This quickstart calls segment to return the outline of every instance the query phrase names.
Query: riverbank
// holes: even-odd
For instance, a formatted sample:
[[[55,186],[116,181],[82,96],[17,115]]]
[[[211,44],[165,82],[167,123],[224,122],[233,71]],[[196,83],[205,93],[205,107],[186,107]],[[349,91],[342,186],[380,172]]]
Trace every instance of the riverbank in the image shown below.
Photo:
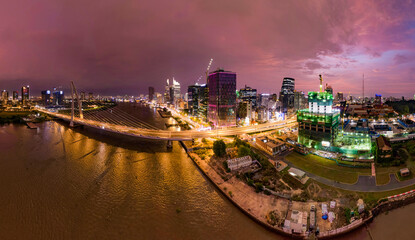
[[[308,206],[311,204],[320,205],[322,202],[298,202],[267,195],[260,193],[256,193],[253,188],[249,186],[244,182],[234,176],[228,179],[223,179],[206,161],[201,159],[197,154],[191,152],[183,142],[180,142],[188,155],[201,171],[228,200],[249,217],[266,228],[281,235],[299,239],[308,239],[313,235],[307,231],[302,233],[294,233],[277,225],[273,225],[269,224],[270,212],[276,212],[281,216],[286,216],[295,209],[305,212],[309,210]],[[361,227],[373,220],[373,218],[383,212],[415,202],[415,191],[406,192],[406,194],[380,199],[374,208],[372,208],[364,218],[360,218],[347,225],[325,231],[321,231],[317,237],[320,239],[327,239],[343,235]],[[316,217],[321,220],[321,212]]]
[[[262,194],[258,194],[253,198],[246,198],[247,194],[253,192],[252,188],[248,186],[234,177],[226,181],[223,180],[219,174],[204,161],[200,159],[197,155],[189,151],[186,145],[182,142],[180,142],[191,160],[192,160],[202,173],[230,202],[253,220],[268,229],[282,235],[299,239],[304,239],[304,236],[300,235],[294,235],[285,231],[281,228],[277,228],[267,223],[265,217],[267,209],[264,208],[265,205],[269,204],[282,208],[288,208],[289,203],[290,201],[286,199],[279,203],[273,200],[269,196]]]
[[[21,118],[24,117],[26,117],[32,113],[31,111],[1,111],[0,114],[0,123],[14,123],[21,122]]]

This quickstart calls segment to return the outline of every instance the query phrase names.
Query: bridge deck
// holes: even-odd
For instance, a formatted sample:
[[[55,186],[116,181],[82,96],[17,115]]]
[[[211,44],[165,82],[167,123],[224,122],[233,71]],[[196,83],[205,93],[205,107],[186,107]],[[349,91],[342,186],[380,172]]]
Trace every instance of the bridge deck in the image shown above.
[[[254,126],[250,126],[211,130],[207,130],[203,131],[193,130],[178,131],[160,130],[140,128],[136,128],[125,126],[112,124],[74,117],[73,123],[99,129],[110,132],[148,139],[183,141],[190,140],[196,138],[218,137],[225,136],[229,136],[245,134],[276,129],[292,126],[296,124],[296,120],[287,120],[279,122],[267,123]],[[43,109],[36,109],[40,111],[66,121],[71,121],[71,116],[47,111]]]

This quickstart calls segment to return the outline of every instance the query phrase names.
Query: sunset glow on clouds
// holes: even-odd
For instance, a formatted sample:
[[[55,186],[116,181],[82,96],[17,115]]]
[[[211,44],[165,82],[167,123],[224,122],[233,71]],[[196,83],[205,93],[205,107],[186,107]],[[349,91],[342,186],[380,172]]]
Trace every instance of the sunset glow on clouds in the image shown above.
[[[24,84],[31,84],[35,89],[50,88],[56,85],[66,86],[72,79],[83,89],[95,89],[98,93],[133,94],[145,93],[150,85],[161,91],[166,79],[173,76],[185,86],[193,83],[203,74],[210,59],[214,59],[213,68],[221,67],[237,72],[238,88],[246,84],[256,88],[261,92],[278,92],[281,86],[282,78],[288,76],[296,78],[296,89],[306,91],[318,89],[318,73],[337,91],[360,95],[362,75],[365,75],[367,96],[378,93],[388,96],[413,96],[415,89],[415,0],[387,1],[275,1],[228,0],[214,1],[197,0],[189,1],[133,1],[115,0],[77,1],[46,0],[34,1],[3,1],[0,11],[0,88],[14,88]]]

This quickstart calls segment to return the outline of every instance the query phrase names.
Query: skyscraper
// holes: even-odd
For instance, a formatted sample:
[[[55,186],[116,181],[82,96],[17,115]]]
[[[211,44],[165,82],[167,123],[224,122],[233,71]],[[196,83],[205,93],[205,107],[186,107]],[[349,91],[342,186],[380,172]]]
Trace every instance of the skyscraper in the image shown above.
[[[296,91],[294,93],[294,108],[295,110],[299,110],[304,108],[306,104],[306,100],[304,92],[300,92]]]
[[[50,90],[45,90],[41,92],[41,95],[42,103],[45,107],[46,106],[50,105],[51,101],[51,94]]]
[[[22,105],[26,105],[28,100],[30,99],[30,89],[28,84],[27,86],[23,86],[21,91],[22,97]]]
[[[208,86],[209,90],[208,97],[208,121],[212,123],[214,126],[221,127],[227,127],[236,125],[236,73],[228,71],[224,71],[223,69],[219,69],[209,74],[208,79]]]
[[[147,100],[152,101],[154,97],[154,87],[151,87],[150,85],[149,90],[149,99]]]
[[[17,91],[13,91],[13,101],[17,101],[18,99],[18,92]]]
[[[181,94],[180,83],[178,82],[173,78],[171,83],[169,79],[167,79],[165,89],[165,103],[170,104],[175,104],[177,100],[178,100],[181,98]]]
[[[343,101],[344,99],[344,97],[343,92],[338,92],[336,97],[337,101]]]
[[[333,102],[333,97],[330,93],[323,91],[321,86],[320,92],[308,92],[308,98],[309,108],[297,111],[297,120],[299,125],[298,138],[299,143],[309,147],[320,149],[323,147],[330,147],[337,135],[340,118],[340,111],[332,108]]]
[[[7,104],[9,96],[9,94],[7,90],[3,90],[1,95],[2,99],[2,104],[5,105]]]
[[[250,87],[247,87],[245,84],[245,88],[241,89],[240,88],[239,95],[240,99],[243,101],[247,102],[251,102],[253,107],[256,107],[257,105],[257,90]]]
[[[52,104],[55,105],[63,105],[64,103],[64,92],[61,90],[59,90],[55,88],[53,92],[53,97]]]
[[[200,94],[201,89],[201,85],[197,84],[188,86],[188,105],[189,113],[194,116],[197,116],[199,113],[200,98],[201,92]]]
[[[295,83],[295,79],[293,78],[285,77],[283,80],[280,95],[280,100],[282,103],[284,111],[287,111],[288,108],[293,108],[294,106],[294,95]]]
[[[377,105],[382,105],[382,95],[378,94],[375,94],[375,98],[374,103]]]

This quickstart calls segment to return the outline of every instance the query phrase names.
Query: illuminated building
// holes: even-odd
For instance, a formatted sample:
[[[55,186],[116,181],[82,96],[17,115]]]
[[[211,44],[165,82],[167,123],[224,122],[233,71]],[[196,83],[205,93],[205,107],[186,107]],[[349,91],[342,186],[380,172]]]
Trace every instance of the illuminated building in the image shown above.
[[[45,107],[46,106],[50,105],[51,101],[51,94],[50,90],[45,90],[41,92],[41,95],[42,103]]]
[[[299,92],[295,91],[294,94],[294,109],[297,110],[303,109],[306,104],[306,100],[304,92]]]
[[[374,101],[375,105],[382,105],[382,96],[378,94],[375,94],[375,100]]]
[[[338,92],[336,98],[337,101],[343,101],[344,100],[344,96],[342,92]]]
[[[201,84],[196,83],[196,84],[188,86],[188,93],[187,91],[188,96],[187,98],[189,113],[193,116],[199,117],[200,118],[204,121],[206,121],[207,115],[207,97],[208,99],[207,93],[208,95],[207,85],[205,84],[199,85]]]
[[[6,105],[8,101],[9,95],[9,94],[7,90],[3,90],[1,95],[2,99],[2,100],[3,105]]]
[[[333,95],[333,88],[329,85],[326,84],[325,92],[327,92]]]
[[[52,103],[54,105],[63,105],[64,103],[64,92],[61,90],[59,90],[55,88],[53,92],[53,96]]]
[[[181,98],[181,96],[180,83],[178,82],[173,78],[173,82],[172,80],[171,84],[169,79],[167,79],[165,89],[165,102],[168,104],[175,104],[175,102]]]
[[[148,100],[151,101],[153,100],[154,96],[154,87],[149,87],[149,96]]]
[[[239,98],[246,102],[251,102],[253,107],[256,107],[257,105],[257,90],[250,87],[247,87],[245,84],[245,88],[241,89],[240,88],[239,94]]]
[[[22,105],[26,105],[28,100],[30,99],[30,90],[29,86],[23,86],[21,90],[22,98]]]
[[[223,69],[219,69],[209,74],[208,79],[208,121],[212,123],[214,126],[221,127],[227,127],[236,125],[236,73],[228,71],[224,71]]]
[[[309,147],[313,147],[319,149],[323,147],[329,147],[334,141],[337,135],[340,118],[340,111],[332,108],[333,102],[333,98],[332,94],[322,90],[322,79],[320,79],[320,92],[308,92],[308,98],[309,108],[297,111],[297,119],[299,126],[298,142]]]
[[[13,91],[13,101],[17,101],[18,99],[18,92],[17,91]]]
[[[279,99],[282,103],[284,111],[286,112],[288,108],[293,108],[294,106],[294,95],[295,83],[295,79],[293,78],[285,77],[283,80],[280,95],[280,99]]]
[[[188,86],[188,104],[189,114],[194,115],[192,116],[197,116],[199,113],[200,97],[201,93],[200,93],[202,86],[196,83],[197,84]]]

